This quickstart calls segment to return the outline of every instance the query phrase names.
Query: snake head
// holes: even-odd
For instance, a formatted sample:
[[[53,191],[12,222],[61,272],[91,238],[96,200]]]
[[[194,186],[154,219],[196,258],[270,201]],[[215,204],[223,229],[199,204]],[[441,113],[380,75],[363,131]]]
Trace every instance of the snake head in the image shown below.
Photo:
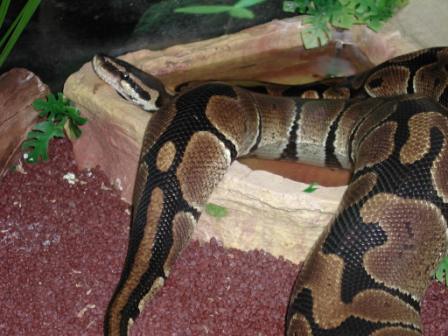
[[[149,112],[153,112],[157,110],[167,102],[170,96],[166,91],[164,85],[160,80],[153,76],[122,60],[103,54],[96,54],[92,60],[92,66],[94,71],[100,78],[111,86],[125,99],[139,106],[144,110]]]

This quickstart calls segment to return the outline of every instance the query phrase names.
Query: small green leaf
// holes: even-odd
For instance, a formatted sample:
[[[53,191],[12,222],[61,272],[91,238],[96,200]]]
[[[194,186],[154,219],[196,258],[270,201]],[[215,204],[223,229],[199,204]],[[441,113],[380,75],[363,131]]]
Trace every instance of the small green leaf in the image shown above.
[[[229,11],[230,16],[237,18],[244,19],[253,19],[255,16],[253,12],[252,11],[245,8],[241,8],[235,7]]]
[[[319,184],[312,182],[314,183],[311,183],[308,187],[303,190],[303,192],[310,193],[311,193],[317,190],[317,187],[315,187]]]
[[[315,7],[313,0],[297,0],[293,1],[284,1],[283,6],[285,6],[285,2],[289,2],[288,6],[294,6],[299,14],[308,14],[308,12],[310,9]]]
[[[216,5],[218,6],[190,6],[178,8],[174,10],[175,13],[196,14],[215,14],[219,13],[228,12],[232,10],[234,6],[226,6],[224,5],[220,6]]]
[[[45,117],[52,121],[60,121],[64,116],[65,103],[63,98],[64,97],[60,95],[54,96],[53,94],[49,94],[46,101],[42,99],[38,99],[34,101],[32,105],[36,110],[40,111],[39,116],[43,118]]]
[[[352,12],[346,12],[342,10],[341,11],[334,15],[332,15],[331,24],[335,27],[346,29],[348,29],[352,27],[356,20]]]
[[[282,6],[283,11],[289,13],[293,13],[298,9],[298,5],[293,1],[284,1],[283,4],[283,8]]]
[[[232,6],[224,5],[197,6],[189,6],[178,8],[174,10],[175,13],[194,14],[215,14],[228,12],[230,16],[241,19],[253,19],[255,16],[252,11],[247,9],[247,7],[254,6],[267,0],[240,0]]]
[[[234,4],[234,7],[250,7],[266,1],[267,0],[241,0]]]
[[[88,120],[81,117],[79,111],[61,92],[56,95],[52,94],[47,95],[46,100],[42,99],[36,99],[32,104],[35,109],[40,111],[39,116],[48,120],[37,124],[27,136],[27,138],[22,144],[21,148],[25,151],[24,156],[27,162],[31,163],[35,163],[41,160],[45,161],[48,160],[48,146],[50,141],[54,138],[64,136],[64,131],[71,140],[80,136],[82,132],[79,126],[84,125]]]
[[[24,154],[25,160],[29,163],[35,163],[41,160],[45,161],[48,160],[48,147],[50,140],[56,137],[61,139],[64,135],[63,126],[59,124],[55,124],[50,121],[45,121],[35,125],[33,129],[27,135],[27,139],[23,142],[21,147],[26,153]]]
[[[87,119],[81,117],[78,109],[71,105],[70,101],[64,97],[62,93],[58,93],[57,95],[51,94],[47,95],[47,100],[39,99],[35,100],[32,105],[36,110],[40,111],[39,116],[43,118],[45,117],[49,119],[50,121],[57,122],[62,120],[68,116],[73,123],[77,125],[82,125],[86,123]]]
[[[87,119],[80,116],[80,113],[78,109],[72,106],[66,106],[65,109],[65,114],[68,116],[72,123],[73,123],[80,126],[85,124],[87,121]]]
[[[144,33],[149,32],[157,27],[162,25],[165,20],[170,17],[171,13],[175,10],[176,6],[177,0],[170,0],[157,3],[149,6],[144,12],[141,16],[134,29],[134,33]],[[183,0],[182,3],[184,4],[188,4],[193,2],[193,0]]]
[[[445,284],[448,288],[448,256],[445,256],[439,264],[436,270],[434,275],[438,282],[445,283]]]
[[[380,21],[375,19],[373,19],[367,22],[367,26],[374,31],[377,32],[379,31],[383,24],[384,23]]]
[[[315,28],[316,27],[310,27],[312,28],[307,28],[303,30],[301,34],[305,49],[310,49],[315,48],[326,45],[328,43],[331,36],[329,31],[327,31]]]
[[[44,110],[47,105],[47,103],[44,99],[40,98],[37,98],[32,104],[33,107],[37,110]]]
[[[377,31],[381,28],[384,22],[388,19],[400,8],[407,4],[409,0],[288,0],[283,1],[283,9],[288,12],[295,11],[301,14],[310,15],[302,21],[310,25],[301,34],[305,48],[313,48],[326,45],[331,37],[331,32],[328,27],[330,23],[334,27],[346,29],[350,28],[355,24],[365,24],[371,29]]]
[[[225,217],[228,213],[228,210],[225,208],[220,206],[213,203],[208,203],[205,208],[205,212],[211,216],[217,218],[221,218]]]

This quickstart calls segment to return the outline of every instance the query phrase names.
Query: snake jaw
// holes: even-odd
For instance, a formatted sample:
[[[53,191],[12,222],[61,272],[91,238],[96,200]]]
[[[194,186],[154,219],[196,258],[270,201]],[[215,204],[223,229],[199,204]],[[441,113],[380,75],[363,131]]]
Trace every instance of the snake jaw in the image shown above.
[[[127,67],[123,66],[120,60],[114,58],[103,54],[96,54],[92,60],[92,65],[93,69],[98,76],[113,88],[123,97],[127,100],[140,107],[147,112],[153,112],[158,110],[160,105],[159,100],[160,100],[161,92],[156,88],[152,88],[141,78]]]

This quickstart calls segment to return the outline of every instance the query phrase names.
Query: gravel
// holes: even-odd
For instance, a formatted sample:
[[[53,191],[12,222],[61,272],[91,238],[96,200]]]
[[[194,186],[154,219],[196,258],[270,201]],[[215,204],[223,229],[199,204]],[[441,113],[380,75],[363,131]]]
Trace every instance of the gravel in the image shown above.
[[[126,251],[129,220],[129,209],[98,168],[88,171],[80,171],[76,168],[70,143],[65,140],[53,141],[50,152],[51,162],[35,165],[19,166],[4,177],[0,184],[0,335],[101,335],[104,310],[116,284]],[[160,293],[146,308],[132,330],[132,335],[257,335],[282,335],[288,296],[299,267],[281,258],[276,258],[263,251],[244,252],[225,248],[213,239],[208,243],[191,242],[173,269],[171,276]],[[434,282],[427,291],[422,308],[426,336],[448,336],[448,289]]]

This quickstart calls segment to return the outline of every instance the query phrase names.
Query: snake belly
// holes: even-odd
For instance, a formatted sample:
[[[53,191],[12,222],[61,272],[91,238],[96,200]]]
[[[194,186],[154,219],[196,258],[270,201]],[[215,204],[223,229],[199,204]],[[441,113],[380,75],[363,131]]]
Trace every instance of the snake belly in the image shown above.
[[[286,87],[274,85],[246,88],[219,82],[208,82],[189,87],[169,98],[163,93],[165,103],[153,115],[145,132],[134,191],[134,204],[127,256],[119,283],[109,304],[104,321],[104,335],[124,336],[143,307],[163,285],[176,258],[187,244],[207,200],[234,160],[242,156],[253,155],[265,158],[295,160],[321,166],[335,166],[351,169],[353,173],[336,215],[317,241],[306,259],[293,288],[286,318],[286,335],[339,336],[414,336],[422,334],[420,318],[420,300],[436,265],[447,252],[448,176],[448,71],[448,48],[431,48],[392,59],[360,75],[306,85]],[[138,77],[132,83],[145,80],[129,65],[119,60],[118,82],[127,82],[132,74]],[[100,71],[113,69],[114,61],[110,60],[93,64],[96,72],[104,79]],[[139,93],[144,92],[144,84],[138,82]],[[149,100],[155,92],[143,95]]]

